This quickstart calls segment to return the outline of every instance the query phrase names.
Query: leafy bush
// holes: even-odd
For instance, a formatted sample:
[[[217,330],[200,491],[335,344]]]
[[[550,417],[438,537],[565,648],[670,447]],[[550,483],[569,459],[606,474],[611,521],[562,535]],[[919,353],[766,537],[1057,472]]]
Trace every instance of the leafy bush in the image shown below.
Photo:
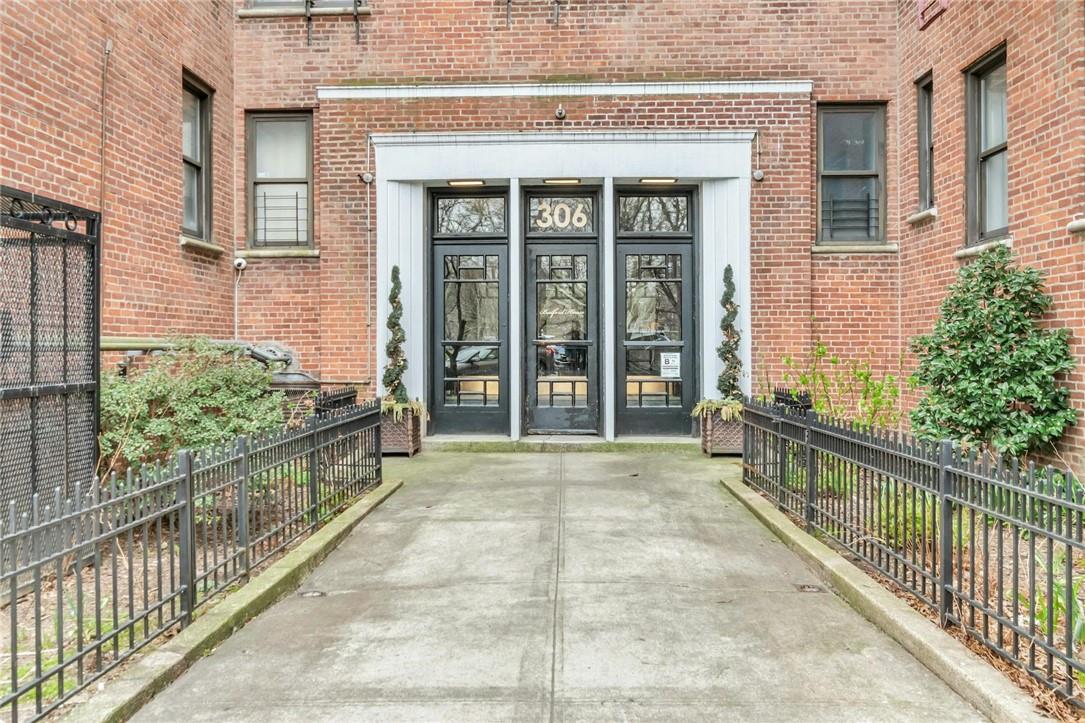
[[[1069,390],[1056,379],[1076,366],[1068,344],[1069,330],[1040,328],[1039,323],[1054,302],[1043,290],[1043,276],[1039,270],[1015,265],[1009,248],[1000,247],[984,253],[962,269],[941,305],[941,314],[930,334],[916,337],[911,344],[920,361],[912,380],[926,391],[911,415],[912,425],[920,437],[953,439],[968,445],[989,445],[1003,453],[1016,455],[1048,449],[1076,419],[1076,412],[1069,407]]]
[[[894,427],[900,419],[897,377],[891,374],[875,372],[868,361],[844,360],[830,352],[827,345],[819,338],[804,359],[798,360],[789,356],[782,359],[787,369],[784,375],[785,383],[797,397],[807,394],[815,412],[837,418],[851,418],[863,426]]]
[[[180,338],[173,341],[171,350],[151,358],[146,365],[123,377],[116,373],[103,373],[101,386],[100,447],[99,473],[103,473],[165,458],[178,449],[203,447],[243,434],[249,434],[282,426],[284,395],[270,392],[271,372],[261,364],[243,356],[236,346],[215,343],[203,338]]]

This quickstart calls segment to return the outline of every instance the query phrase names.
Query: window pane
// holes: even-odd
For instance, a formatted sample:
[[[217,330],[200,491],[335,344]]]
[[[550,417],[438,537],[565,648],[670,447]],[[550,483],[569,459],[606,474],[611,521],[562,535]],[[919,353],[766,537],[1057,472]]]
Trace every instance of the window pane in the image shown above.
[[[183,226],[188,229],[202,232],[199,216],[199,186],[200,174],[199,169],[185,162],[183,168]]]
[[[822,166],[823,170],[838,171],[854,170],[871,171],[876,170],[877,137],[876,132],[877,113],[873,111],[856,111],[854,112],[826,112],[822,114]]]
[[[444,392],[445,404],[451,406],[498,406],[500,399],[500,350],[499,346],[475,345],[466,346],[458,345],[445,345],[443,349],[444,365]]]
[[[982,231],[987,232],[1008,227],[1007,153],[1004,151],[989,157],[982,162],[981,177],[983,185],[982,194],[985,206],[981,209]]]
[[[680,341],[682,337],[681,298],[681,256],[676,254],[662,255],[626,255],[626,341]]]
[[[681,407],[681,381],[663,377],[661,373],[661,354],[681,354],[681,348],[662,348],[658,347],[642,348],[626,348],[626,382],[625,399],[627,407],[641,408],[646,407]]]
[[[444,335],[445,340],[470,341],[499,341],[499,309],[498,256],[479,256],[446,256],[444,260],[445,269],[444,298]]]
[[[301,178],[308,178],[307,165],[308,145],[307,122],[302,119],[297,120],[258,120],[255,124],[255,165],[256,179]]]
[[[534,232],[555,233],[593,233],[593,199],[589,197],[531,197],[529,201],[529,229]]]
[[[689,231],[689,218],[688,197],[683,194],[673,196],[622,196],[619,200],[618,230],[622,232],[633,233],[684,233]]]
[[[537,370],[536,385],[537,407],[586,407],[588,399],[588,369],[589,349],[583,346],[554,344],[537,346]]]
[[[537,286],[537,332],[540,339],[582,340],[587,338],[587,284],[583,282],[548,282]]]
[[[308,184],[273,184],[263,183],[255,185],[254,212],[254,241],[261,243],[287,245],[308,244]]]
[[[189,90],[183,90],[183,155],[201,162],[200,149],[200,130],[201,100]]]
[[[871,240],[877,238],[880,215],[878,205],[877,182],[871,178],[826,177],[822,179],[821,218],[823,238],[835,240]]]
[[[981,106],[980,113],[982,126],[981,137],[981,150],[989,149],[1006,141],[1006,69],[1004,65],[993,70],[981,79],[980,100]]]
[[[505,197],[450,197],[438,199],[436,206],[435,233],[449,235],[494,234],[505,232]]]

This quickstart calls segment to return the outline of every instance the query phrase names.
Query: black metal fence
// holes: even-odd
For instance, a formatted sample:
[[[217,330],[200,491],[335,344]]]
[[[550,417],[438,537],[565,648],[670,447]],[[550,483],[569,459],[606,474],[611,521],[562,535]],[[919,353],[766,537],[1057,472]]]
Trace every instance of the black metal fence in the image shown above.
[[[927,442],[896,433],[870,429],[781,406],[769,406],[750,400],[744,410],[744,481],[773,500],[779,508],[801,521],[808,531],[833,543],[919,599],[945,626],[959,625],[1001,657],[1015,663],[1076,706],[1085,706],[1085,543],[1085,491],[1069,470],[1042,469],[962,451],[949,442]]]
[[[34,495],[28,512],[19,515],[13,504],[0,522],[0,589],[8,598],[7,625],[0,624],[0,640],[6,639],[10,668],[0,686],[0,705],[13,719],[42,717],[169,629],[189,624],[195,611],[216,593],[245,580],[262,563],[339,512],[358,495],[381,483],[379,401],[312,416],[304,427],[251,437],[197,452],[182,451],[168,461],[135,474],[74,486],[73,494]]]
[[[13,501],[19,514],[28,510],[33,493],[60,487],[70,495],[74,480],[88,480],[94,473],[97,453],[98,293],[99,216],[96,212],[6,187],[0,187],[0,509],[6,510]]]

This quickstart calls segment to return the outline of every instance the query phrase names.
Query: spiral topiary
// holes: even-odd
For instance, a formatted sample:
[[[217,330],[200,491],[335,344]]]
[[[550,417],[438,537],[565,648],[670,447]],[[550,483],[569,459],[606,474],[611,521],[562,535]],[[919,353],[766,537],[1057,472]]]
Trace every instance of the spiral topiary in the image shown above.
[[[738,313],[738,307],[734,300],[736,289],[733,277],[732,265],[727,265],[724,272],[724,292],[720,302],[724,312],[720,324],[723,340],[717,348],[717,355],[723,363],[723,369],[718,377],[717,388],[723,400],[742,400],[742,395],[739,384],[741,372],[741,361],[738,354],[740,334],[735,325]]]
[[[386,347],[387,360],[382,379],[386,394],[398,405],[407,405],[409,400],[403,377],[408,365],[403,346],[406,339],[401,323],[403,308],[400,298],[402,287],[398,265],[392,267],[391,286],[388,299],[391,308],[385,325],[390,332]]]

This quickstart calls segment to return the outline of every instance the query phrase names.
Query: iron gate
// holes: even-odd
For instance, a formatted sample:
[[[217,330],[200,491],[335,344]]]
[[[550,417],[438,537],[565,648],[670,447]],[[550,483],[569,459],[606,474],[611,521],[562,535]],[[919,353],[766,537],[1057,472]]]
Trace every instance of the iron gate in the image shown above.
[[[41,492],[44,505],[51,505],[57,489],[62,500],[68,497],[75,481],[92,479],[96,466],[99,353],[98,309],[99,213],[0,185],[0,506],[4,519],[28,512],[32,495]]]

